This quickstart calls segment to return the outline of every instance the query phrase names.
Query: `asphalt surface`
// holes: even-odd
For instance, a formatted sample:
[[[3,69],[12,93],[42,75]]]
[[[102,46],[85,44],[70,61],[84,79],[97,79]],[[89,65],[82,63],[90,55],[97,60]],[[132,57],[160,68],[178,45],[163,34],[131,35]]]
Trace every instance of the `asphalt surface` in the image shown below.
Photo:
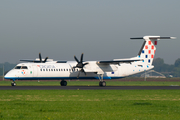
[[[107,90],[158,90],[162,89],[163,91],[163,89],[167,90],[176,89],[180,89],[180,86],[108,86],[104,87],[94,86],[0,86],[0,90],[96,90],[100,89]]]

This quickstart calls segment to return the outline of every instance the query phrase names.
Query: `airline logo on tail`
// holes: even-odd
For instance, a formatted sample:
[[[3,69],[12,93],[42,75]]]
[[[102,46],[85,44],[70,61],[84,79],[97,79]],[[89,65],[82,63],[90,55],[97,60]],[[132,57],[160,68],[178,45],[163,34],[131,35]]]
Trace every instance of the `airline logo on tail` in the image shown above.
[[[145,44],[143,50],[142,50],[140,55],[139,56],[139,57],[144,59],[143,62],[147,64],[150,64],[151,65],[153,61],[153,59],[155,55],[156,50],[157,40],[155,40],[145,39]]]
[[[142,61],[143,63],[148,65],[152,65],[153,60],[155,55],[157,43],[158,40],[163,39],[177,39],[174,37],[168,37],[152,36],[145,36],[142,38],[130,38],[133,39],[143,39],[145,40],[139,52],[138,57],[144,60]]]

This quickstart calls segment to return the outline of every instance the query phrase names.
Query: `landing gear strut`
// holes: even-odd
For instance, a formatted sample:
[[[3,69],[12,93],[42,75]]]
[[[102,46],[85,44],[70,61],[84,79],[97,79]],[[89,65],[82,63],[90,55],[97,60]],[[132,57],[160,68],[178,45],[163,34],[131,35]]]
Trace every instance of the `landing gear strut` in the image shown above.
[[[67,86],[67,81],[63,80],[60,82],[61,87],[62,86]]]
[[[99,86],[104,87],[106,86],[106,82],[104,81],[103,80],[103,74],[101,74],[98,76],[100,81],[99,84]]]

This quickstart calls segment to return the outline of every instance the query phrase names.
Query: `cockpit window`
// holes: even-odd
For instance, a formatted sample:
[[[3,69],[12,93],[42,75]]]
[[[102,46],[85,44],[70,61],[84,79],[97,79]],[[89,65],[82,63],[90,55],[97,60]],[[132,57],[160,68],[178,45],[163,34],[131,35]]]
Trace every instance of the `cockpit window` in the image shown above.
[[[21,66],[16,66],[15,69],[21,69]]]
[[[27,66],[22,66],[21,69],[28,69]]]
[[[17,66],[13,69],[28,69],[27,66]]]

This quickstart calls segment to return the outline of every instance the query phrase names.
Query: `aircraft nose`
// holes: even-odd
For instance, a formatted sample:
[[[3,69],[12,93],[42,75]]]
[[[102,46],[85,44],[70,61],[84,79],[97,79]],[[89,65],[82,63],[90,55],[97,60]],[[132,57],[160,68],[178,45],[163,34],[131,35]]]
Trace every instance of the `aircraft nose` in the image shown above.
[[[6,79],[11,79],[13,76],[12,71],[10,71],[3,77]]]
[[[4,77],[6,79],[7,79],[9,75],[8,76],[8,72]]]

